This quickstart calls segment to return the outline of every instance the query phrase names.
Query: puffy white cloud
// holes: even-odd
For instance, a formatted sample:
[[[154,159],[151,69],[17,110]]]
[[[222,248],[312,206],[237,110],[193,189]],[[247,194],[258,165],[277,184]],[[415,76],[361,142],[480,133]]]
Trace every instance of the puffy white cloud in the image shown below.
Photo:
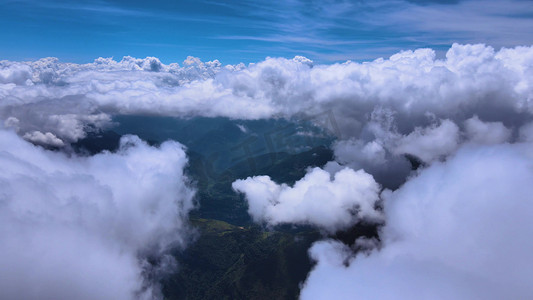
[[[477,116],[475,116],[465,121],[465,127],[468,140],[476,143],[489,144],[497,144],[509,141],[512,133],[511,130],[505,127],[502,122],[484,122],[480,120]]]
[[[366,299],[528,299],[533,297],[531,282],[533,275],[533,241],[529,238],[533,233],[533,204],[530,196],[533,192],[533,144],[506,144],[491,146],[469,144],[464,146],[445,162],[435,162],[394,192],[389,191],[383,194],[386,222],[380,233],[381,245],[379,249],[354,255],[350,248],[338,242],[326,241],[316,243],[309,252],[318,263],[307,280],[301,294],[302,299],[322,299],[343,298]]]
[[[436,125],[424,128],[417,127],[408,135],[400,139],[394,150],[395,154],[412,154],[426,162],[431,162],[431,161],[452,153],[458,147],[459,141],[459,128],[456,124],[449,120],[442,120],[438,126]]]
[[[0,299],[151,299],[158,296],[159,290],[151,278],[157,279],[158,272],[175,264],[168,252],[171,248],[184,247],[190,237],[187,222],[187,214],[194,207],[193,198],[194,192],[183,173],[183,169],[187,161],[183,146],[176,142],[165,142],[158,148],[152,148],[134,136],[123,137],[117,154],[106,152],[90,157],[67,156],[61,153],[48,151],[24,141],[13,132],[0,129],[0,233]],[[50,135],[35,133],[29,139],[54,138]],[[160,263],[149,265],[148,258]]]
[[[10,84],[23,85],[31,83],[32,74],[32,70],[30,66],[20,63],[11,63],[7,65],[10,67],[4,67],[6,62],[2,61],[0,64],[3,68],[0,69],[0,84]]]
[[[448,119],[459,125],[474,115],[487,122],[502,122],[506,126],[521,126],[532,113],[533,81],[533,47],[519,47],[497,51],[485,45],[454,45],[447,52],[445,59],[436,59],[434,50],[424,49],[401,52],[390,57],[362,63],[350,62],[328,65],[317,65],[302,57],[291,59],[271,58],[249,65],[223,66],[217,61],[203,63],[197,58],[189,57],[182,66],[175,64],[165,65],[155,58],[140,59],[125,57],[120,61],[99,58],[93,63],[81,65],[61,62],[50,58],[29,62],[0,61],[0,118],[17,117],[20,121],[21,134],[37,130],[44,124],[53,124],[49,115],[144,114],[174,116],[222,116],[240,119],[252,119],[278,117],[312,116],[325,111],[331,111],[342,138],[360,138],[372,112],[379,108],[393,112],[399,135],[408,135],[416,127],[425,127],[429,125],[427,114],[432,114],[435,119]],[[45,129],[64,141],[70,139],[51,128]],[[82,120],[82,128],[91,120]]]
[[[60,147],[64,146],[64,142],[53,134],[49,132],[43,133],[39,131],[33,131],[33,132],[24,134],[23,138],[35,144],[44,145],[48,145],[56,147]]]
[[[394,120],[394,115],[387,111],[383,117],[383,111],[379,112],[374,111],[372,119],[364,126],[359,139],[352,138],[338,141],[333,145],[336,160],[343,165],[356,169],[362,168],[374,176],[383,185],[390,188],[396,188],[403,183],[411,171],[411,165],[403,155],[408,154],[426,163],[445,158],[449,155],[454,153],[459,146],[464,143],[491,144],[497,144],[512,141],[512,130],[508,128],[501,122],[485,122],[474,116],[466,120],[462,130],[452,121],[448,119],[442,120],[433,120],[427,127],[416,127],[407,135],[400,134]],[[523,130],[522,136],[525,136],[525,126]],[[434,119],[430,114],[429,119]],[[382,115],[376,118],[376,114]]]
[[[335,168],[335,164],[343,164],[336,169],[347,166],[353,169],[363,169],[374,177],[382,185],[389,188],[398,187],[411,172],[411,165],[407,159],[402,156],[392,155],[390,151],[389,145],[385,145],[381,140],[374,140],[367,142],[360,140],[349,139],[337,141],[333,146],[336,163],[328,163],[328,168]]]
[[[233,182],[233,189],[244,194],[249,206],[248,212],[256,222],[263,222],[269,225],[276,225],[286,223],[313,225],[329,232],[334,232],[341,229],[345,229],[362,220],[372,222],[381,221],[381,214],[376,207],[379,196],[380,187],[370,175],[361,170],[357,171],[347,168],[340,170],[333,175],[319,168],[314,168],[298,181],[292,187],[285,184],[280,185],[274,182],[267,176],[256,176]]]
[[[0,119],[18,118],[20,135],[37,130],[49,132],[68,143],[84,137],[88,127],[104,127],[109,125],[110,115],[120,113],[127,113],[175,115],[182,115],[193,113],[209,115],[203,109],[210,106],[214,109],[225,108],[218,98],[223,97],[224,91],[207,93],[214,88],[210,82],[215,74],[223,69],[218,61],[204,63],[196,59],[182,67],[176,64],[164,65],[156,58],[137,59],[125,56],[121,61],[99,58],[94,63],[81,65],[61,62],[51,57],[33,62],[18,62],[0,61]],[[204,103],[207,98],[211,103]],[[235,65],[234,70],[240,69]]]
[[[405,51],[369,62],[319,65],[299,56],[293,59],[271,58],[249,65],[222,66],[219,61],[205,62],[191,56],[182,64],[164,64],[152,56],[144,59],[125,57],[120,61],[102,57],[89,64],[62,63],[52,57],[32,62],[0,61],[0,121],[34,143],[58,145],[82,139],[89,128],[109,126],[113,114],[143,114],[173,116],[221,116],[238,119],[310,117],[326,111],[339,139],[334,146],[336,160],[323,169],[313,169],[292,187],[258,176],[234,182],[234,189],[245,194],[253,219],[272,225],[284,223],[311,224],[329,232],[349,227],[362,219],[378,219],[382,215],[374,209],[379,197],[379,184],[397,187],[411,174],[410,164],[402,155],[411,154],[432,165],[385,199],[386,226],[383,231],[383,250],[352,259],[349,250],[331,242],[317,244],[311,252],[319,262],[301,295],[336,295],[332,291],[314,289],[316,282],[338,281],[324,286],[339,286],[337,292],[365,295],[358,283],[370,282],[375,295],[409,295],[413,298],[427,298],[427,294],[453,298],[532,296],[522,279],[529,275],[531,245],[520,237],[529,235],[528,217],[527,196],[531,175],[526,166],[530,160],[524,145],[481,146],[514,141],[513,130],[519,129],[518,141],[532,141],[533,85],[533,46],[496,50],[485,45],[453,45],[442,60],[430,49]],[[120,154],[103,154],[89,158],[69,158],[40,150],[2,131],[3,184],[0,194],[2,220],[17,225],[2,228],[6,257],[0,270],[14,269],[13,283],[42,279],[52,265],[61,265],[61,270],[81,274],[122,273],[112,278],[99,277],[105,284],[95,285],[96,275],[63,292],[76,292],[92,286],[110,286],[91,293],[101,292],[100,298],[116,298],[111,289],[115,288],[118,294],[138,289],[142,282],[139,254],[158,241],[180,240],[181,221],[191,205],[190,190],[180,183],[184,159],[177,144],[165,144],[157,151],[132,138]],[[112,272],[97,272],[71,254],[80,252],[91,260],[91,253],[111,262]],[[52,294],[61,278],[79,278],[62,271],[41,288],[55,298],[63,295]],[[36,292],[9,282],[3,293]],[[174,202],[161,199],[181,194],[180,209],[161,209]],[[52,256],[32,261],[32,249]],[[160,161],[177,159],[178,168],[170,169]],[[65,205],[44,205],[44,195]],[[65,237],[64,249],[43,240],[58,241]],[[117,212],[118,217],[108,215],[102,204]],[[510,265],[518,266],[516,274],[508,274]],[[39,230],[29,230],[33,224],[43,224]],[[27,211],[31,212],[25,218],[12,219]],[[470,145],[453,155],[466,141]],[[28,244],[27,252],[14,251]],[[12,203],[21,203],[21,208],[11,208]],[[64,266],[58,262],[61,257],[67,258]],[[497,228],[492,220],[502,220]],[[11,139],[19,148],[10,147]],[[25,270],[34,270],[33,278]]]
[[[533,157],[531,144],[506,144],[532,140],[533,47],[520,47],[498,51],[483,45],[453,45],[444,59],[435,59],[435,53],[429,49],[402,52],[390,57],[360,64],[349,62],[343,64],[299,66],[294,70],[291,62],[280,59],[269,59],[226,77],[239,83],[239,91],[257,101],[267,103],[281,116],[310,115],[330,109],[339,128],[339,138],[333,146],[336,161],[328,163],[323,170],[314,169],[292,187],[272,182],[268,177],[260,176],[234,182],[234,189],[245,194],[253,220],[273,225],[281,223],[311,224],[332,231],[352,225],[357,221],[346,222],[343,226],[333,225],[329,220],[345,220],[346,210],[321,207],[322,212],[316,216],[308,207],[319,207],[324,196],[313,190],[332,183],[330,176],[344,172],[356,172],[345,167],[370,173],[383,185],[397,188],[403,184],[396,192],[383,192],[385,225],[380,232],[380,248],[354,254],[354,250],[338,242],[328,241],[319,242],[311,250],[311,255],[318,263],[308,279],[301,295],[303,299],[359,298],[396,299],[430,298],[443,299],[481,299],[530,298],[533,294],[529,281],[531,277],[533,245],[525,238],[531,235],[533,210],[530,201]],[[405,154],[416,156],[428,165],[413,173]],[[375,204],[381,198],[377,189],[369,203]],[[366,240],[366,249],[373,245]],[[517,128],[519,136],[512,136]]]

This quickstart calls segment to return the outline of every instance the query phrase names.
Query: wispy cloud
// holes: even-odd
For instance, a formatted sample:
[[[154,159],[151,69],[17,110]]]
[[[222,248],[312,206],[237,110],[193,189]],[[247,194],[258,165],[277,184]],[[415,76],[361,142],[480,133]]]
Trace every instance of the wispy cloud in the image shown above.
[[[50,48],[70,46],[76,51],[90,51],[79,47],[88,41],[84,37],[93,36],[100,46],[94,52],[106,47],[113,50],[112,55],[123,54],[139,56],[153,55],[165,59],[169,56],[175,59],[177,50],[183,58],[190,55],[224,59],[218,54],[223,53],[231,59],[227,62],[236,63],[243,59],[243,53],[258,53],[248,56],[253,61],[267,57],[307,55],[315,61],[328,62],[348,59],[360,60],[392,55],[400,50],[429,47],[439,50],[449,48],[454,42],[465,43],[484,43],[497,47],[533,44],[529,28],[533,28],[533,2],[520,0],[409,1],[403,0],[359,1],[322,1],[314,2],[294,0],[266,3],[262,1],[242,1],[238,3],[227,1],[157,1],[152,3],[116,0],[71,2],[58,0],[46,1],[23,0],[19,1],[0,1],[0,25],[8,27],[16,23],[13,32],[0,33],[0,37],[16,45],[27,38],[27,44],[33,45],[42,37],[35,34],[39,30],[47,34]],[[108,54],[92,54],[90,58]],[[177,47],[157,47],[172,44]],[[59,37],[69,35],[68,40]],[[146,46],[130,47],[142,44]]]
[[[248,17],[258,19],[253,25],[265,30],[257,35],[224,35],[215,37],[221,39],[257,41],[284,44],[289,48],[304,52],[311,50],[318,52],[318,58],[337,57],[350,57],[357,60],[355,45],[365,46],[365,53],[383,53],[390,49],[390,54],[401,49],[409,48],[438,46],[447,47],[455,42],[482,42],[498,47],[533,43],[533,38],[529,33],[529,28],[533,28],[533,2],[516,0],[494,1],[480,1],[476,0],[447,2],[439,1],[413,1],[409,2],[397,0],[373,1],[328,1],[317,3],[311,3],[295,0],[267,6],[258,2],[249,3],[250,7],[242,12]]]

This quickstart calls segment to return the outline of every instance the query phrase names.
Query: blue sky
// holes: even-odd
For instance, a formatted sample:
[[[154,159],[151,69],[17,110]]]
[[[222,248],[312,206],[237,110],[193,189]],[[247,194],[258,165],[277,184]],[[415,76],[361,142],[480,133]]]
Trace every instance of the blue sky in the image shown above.
[[[222,63],[255,62],[270,56],[292,57],[299,54],[323,63],[351,60],[366,60],[393,54],[400,50],[428,47],[443,51],[453,43],[484,43],[497,47],[533,44],[533,0],[480,0],[450,1],[439,0],[321,1],[290,0],[286,1],[221,1],[199,0],[174,1],[104,0],[99,1],[27,0],[0,0],[0,59],[29,60],[50,56],[59,57],[62,61],[89,62],[98,57],[114,57],[118,59],[126,55],[137,57],[156,56],[165,63],[182,62],[189,54],[205,60],[219,59]]]

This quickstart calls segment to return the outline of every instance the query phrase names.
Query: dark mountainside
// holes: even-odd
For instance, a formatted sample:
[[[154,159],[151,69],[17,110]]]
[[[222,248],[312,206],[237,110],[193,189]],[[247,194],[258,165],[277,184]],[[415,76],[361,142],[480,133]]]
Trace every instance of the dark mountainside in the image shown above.
[[[73,150],[80,153],[93,154],[106,150],[115,151],[118,147],[120,136],[134,133],[151,144],[158,144],[170,138],[186,145],[189,162],[186,172],[196,187],[199,207],[190,214],[190,221],[199,233],[197,239],[184,250],[174,252],[179,264],[177,272],[170,275],[161,282],[165,299],[297,299],[301,284],[313,266],[307,254],[309,246],[323,236],[317,230],[304,226],[280,226],[273,228],[265,228],[253,223],[247,212],[247,205],[243,197],[232,190],[231,183],[235,180],[257,175],[269,175],[274,181],[292,184],[302,177],[310,166],[321,166],[334,158],[329,146],[333,139],[325,132],[321,131],[307,123],[292,123],[280,120],[256,121],[234,121],[222,118],[196,118],[187,120],[171,118],[156,118],[136,116],[121,116],[115,118],[116,126],[104,132],[92,132],[85,139],[73,144]],[[352,245],[356,238],[363,236],[377,237],[377,227],[360,224],[331,237]]]

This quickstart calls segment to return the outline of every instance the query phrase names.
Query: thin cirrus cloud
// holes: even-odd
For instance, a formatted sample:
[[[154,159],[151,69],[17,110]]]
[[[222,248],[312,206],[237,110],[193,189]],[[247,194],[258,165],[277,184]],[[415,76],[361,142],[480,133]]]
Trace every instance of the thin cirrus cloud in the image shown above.
[[[260,44],[253,47],[282,47],[308,56],[317,61],[363,60],[391,54],[405,48],[433,46],[443,50],[454,42],[473,43],[487,43],[497,47],[532,44],[533,40],[527,33],[533,22],[530,16],[533,11],[533,5],[527,1],[472,1],[331,1],[312,3],[300,1],[281,2],[267,8],[256,2],[252,2],[254,9],[247,9],[242,13],[259,19],[256,25],[266,30],[254,35],[219,35],[219,39],[247,40],[253,43],[259,41],[267,41],[271,44]],[[286,11],[294,12],[289,16]]]
[[[27,0],[0,2],[0,24],[13,30],[0,33],[0,37],[9,47],[3,48],[3,57],[17,60],[54,55],[72,61],[71,53],[77,53],[76,59],[86,62],[92,59],[95,52],[108,56],[156,56],[165,61],[181,60],[191,54],[209,59],[218,59],[227,63],[252,62],[261,60],[268,56],[289,57],[304,55],[318,62],[373,59],[382,56],[388,56],[403,49],[426,47],[438,48],[440,54],[453,43],[487,43],[499,48],[503,46],[528,45],[533,42],[528,30],[533,22],[531,16],[533,9],[531,2],[519,0],[489,1],[470,0],[460,1],[411,1],[393,0],[371,1],[327,1],[311,2],[298,0],[267,3],[260,1],[229,2],[211,1],[158,1],[149,3],[140,1],[82,1],[75,4],[61,0],[43,2]],[[221,57],[213,57],[213,53],[218,53]]]

